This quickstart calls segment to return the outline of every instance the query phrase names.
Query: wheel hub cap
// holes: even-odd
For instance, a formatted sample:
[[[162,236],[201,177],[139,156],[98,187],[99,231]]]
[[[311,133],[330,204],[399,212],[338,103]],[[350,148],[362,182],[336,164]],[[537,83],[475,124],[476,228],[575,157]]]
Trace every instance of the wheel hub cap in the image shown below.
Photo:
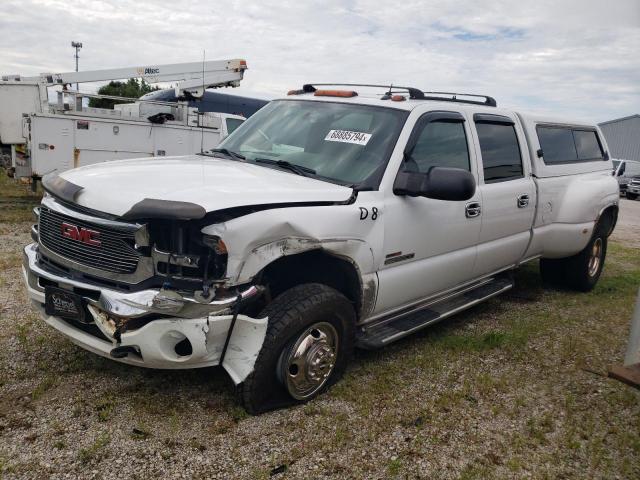
[[[588,273],[590,277],[594,277],[597,273],[599,269],[601,261],[602,251],[602,238],[597,238],[592,247],[588,265]]]
[[[325,322],[319,322],[309,327],[299,335],[291,349],[285,350],[280,360],[279,376],[291,396],[297,399],[302,400],[310,397],[322,388],[329,378],[334,369],[338,351],[338,335],[332,324]]]

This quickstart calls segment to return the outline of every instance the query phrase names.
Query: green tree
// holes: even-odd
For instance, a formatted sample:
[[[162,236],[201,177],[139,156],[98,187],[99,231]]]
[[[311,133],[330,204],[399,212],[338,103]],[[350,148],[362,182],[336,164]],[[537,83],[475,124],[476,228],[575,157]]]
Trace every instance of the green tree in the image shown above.
[[[145,94],[160,89],[157,87],[153,87],[143,79],[131,78],[125,82],[117,81],[112,81],[98,89],[98,94],[114,96],[127,97],[136,99]],[[89,102],[89,107],[106,108],[113,108],[113,104],[125,103],[129,102],[106,99],[91,98]]]

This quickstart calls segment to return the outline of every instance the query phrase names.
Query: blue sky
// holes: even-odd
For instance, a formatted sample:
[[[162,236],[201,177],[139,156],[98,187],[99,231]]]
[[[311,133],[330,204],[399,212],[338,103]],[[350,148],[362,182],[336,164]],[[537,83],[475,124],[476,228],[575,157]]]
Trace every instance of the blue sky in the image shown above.
[[[597,122],[640,112],[640,1],[540,0],[534,2],[457,0],[405,1],[401,6],[366,0],[306,2],[288,0],[251,2],[228,0],[224,2],[204,1],[86,0],[4,0],[0,24],[0,73],[32,74],[73,70],[74,63],[70,40],[82,41],[81,70],[200,60],[205,49],[207,59],[246,58],[250,68],[238,93],[277,96],[308,81],[334,81],[412,85],[427,90],[460,91],[493,95],[501,106],[564,117],[574,117]]]

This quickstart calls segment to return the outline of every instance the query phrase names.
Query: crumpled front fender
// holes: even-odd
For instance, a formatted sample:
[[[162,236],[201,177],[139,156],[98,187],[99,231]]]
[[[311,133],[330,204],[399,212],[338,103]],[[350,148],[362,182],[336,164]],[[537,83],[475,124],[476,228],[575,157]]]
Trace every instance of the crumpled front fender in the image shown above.
[[[202,228],[202,232],[207,235],[220,237],[228,248],[227,271],[230,285],[239,285],[251,281],[254,276],[269,264],[278,258],[316,249],[320,249],[354,263],[357,269],[362,276],[376,271],[376,260],[374,252],[382,251],[383,233],[382,217],[383,209],[376,202],[360,202],[352,205],[301,207],[292,207],[261,211]],[[363,210],[369,212],[365,219],[362,214]]]

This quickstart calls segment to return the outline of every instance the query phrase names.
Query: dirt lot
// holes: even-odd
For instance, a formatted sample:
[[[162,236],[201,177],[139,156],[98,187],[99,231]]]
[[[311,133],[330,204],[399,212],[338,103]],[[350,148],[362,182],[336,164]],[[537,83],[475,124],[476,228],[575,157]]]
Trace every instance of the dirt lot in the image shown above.
[[[613,240],[633,247],[640,248],[640,200],[627,200],[623,198],[621,201],[621,210],[619,222],[612,236]]]
[[[626,344],[632,307],[640,282],[640,202],[623,201],[619,225],[609,249],[606,270],[597,288],[587,295],[541,288],[536,264],[518,271],[516,290],[378,352],[358,352],[343,381],[326,394],[308,405],[249,418],[235,403],[232,381],[218,368],[187,372],[152,371],[124,366],[83,351],[43,324],[31,310],[23,290],[20,268],[22,246],[29,242],[29,209],[35,199],[2,178],[0,184],[0,472],[7,478],[384,478],[640,478],[640,392],[606,377],[607,366],[621,361]]]

